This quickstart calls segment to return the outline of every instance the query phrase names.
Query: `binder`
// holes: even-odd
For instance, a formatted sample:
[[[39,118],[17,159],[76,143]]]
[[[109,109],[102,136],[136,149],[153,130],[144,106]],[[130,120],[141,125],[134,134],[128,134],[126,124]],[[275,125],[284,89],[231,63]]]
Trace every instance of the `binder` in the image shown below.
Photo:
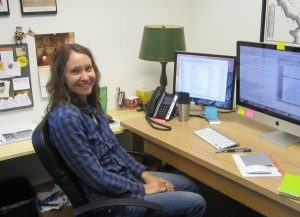
[[[285,196],[300,200],[300,175],[296,175],[288,173],[285,173],[285,174],[280,185],[278,189],[279,194]]]

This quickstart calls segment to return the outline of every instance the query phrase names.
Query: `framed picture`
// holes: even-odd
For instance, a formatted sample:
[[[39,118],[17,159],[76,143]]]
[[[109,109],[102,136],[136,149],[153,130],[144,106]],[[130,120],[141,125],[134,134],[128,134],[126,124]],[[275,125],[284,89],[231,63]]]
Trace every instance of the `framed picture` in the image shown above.
[[[281,41],[287,43],[296,43],[300,44],[300,24],[299,15],[300,1],[280,0],[281,1],[275,0],[263,0],[262,3],[261,33],[260,38],[260,42],[276,42]]]
[[[8,0],[0,0],[0,15],[8,15],[10,14],[9,9],[9,5]]]
[[[57,12],[57,5],[56,0],[20,0],[21,6],[21,10],[23,15],[46,14],[56,14]]]

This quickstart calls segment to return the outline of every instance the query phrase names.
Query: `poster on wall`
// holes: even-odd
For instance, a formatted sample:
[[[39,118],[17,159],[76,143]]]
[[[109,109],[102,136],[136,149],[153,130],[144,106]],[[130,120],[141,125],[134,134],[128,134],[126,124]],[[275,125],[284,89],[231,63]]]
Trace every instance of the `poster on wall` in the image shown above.
[[[261,42],[275,42],[282,41],[288,43],[296,43],[300,44],[300,0],[263,0],[262,11],[261,38]]]
[[[37,60],[38,72],[40,85],[41,93],[42,98],[46,98],[49,97],[47,92],[46,89],[46,85],[49,79],[50,75],[50,60],[55,52],[61,45],[66,44],[75,43],[75,37],[73,32],[69,33],[65,33],[45,34],[36,34],[35,37],[36,50]]]
[[[9,44],[5,45],[0,45],[0,112],[23,108],[33,107],[33,101],[31,84],[30,75],[30,71],[28,53],[28,48],[27,44]]]

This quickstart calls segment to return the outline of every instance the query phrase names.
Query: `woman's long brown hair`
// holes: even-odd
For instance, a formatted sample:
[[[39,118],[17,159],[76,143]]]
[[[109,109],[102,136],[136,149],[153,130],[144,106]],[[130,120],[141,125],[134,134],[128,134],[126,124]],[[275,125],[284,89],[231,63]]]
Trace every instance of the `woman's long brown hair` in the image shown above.
[[[82,45],[76,44],[65,44],[60,47],[55,53],[51,61],[50,65],[51,69],[51,73],[50,78],[46,86],[46,90],[50,96],[48,105],[46,109],[46,115],[53,110],[55,106],[72,103],[79,107],[83,107],[85,103],[72,93],[66,85],[64,79],[64,73],[66,68],[66,64],[72,51],[75,52],[84,54],[88,56],[91,60],[93,69],[94,69],[96,75],[96,79],[91,93],[87,98],[87,102],[93,106],[99,111],[100,107],[99,98],[99,89],[100,73],[90,50]]]

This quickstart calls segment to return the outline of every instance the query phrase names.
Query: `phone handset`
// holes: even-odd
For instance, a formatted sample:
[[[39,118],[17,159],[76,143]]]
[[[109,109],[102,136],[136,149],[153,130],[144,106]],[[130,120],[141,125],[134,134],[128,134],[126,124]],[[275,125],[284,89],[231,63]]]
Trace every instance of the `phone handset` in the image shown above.
[[[155,109],[154,114],[153,112],[153,117],[156,117],[157,116],[159,112],[161,112],[163,108],[163,104],[162,104],[165,94],[165,92],[163,92],[160,97]]]
[[[166,116],[165,120],[169,120],[170,119],[172,114],[173,114],[174,109],[178,98],[178,95],[174,95],[174,97],[172,101]]]

